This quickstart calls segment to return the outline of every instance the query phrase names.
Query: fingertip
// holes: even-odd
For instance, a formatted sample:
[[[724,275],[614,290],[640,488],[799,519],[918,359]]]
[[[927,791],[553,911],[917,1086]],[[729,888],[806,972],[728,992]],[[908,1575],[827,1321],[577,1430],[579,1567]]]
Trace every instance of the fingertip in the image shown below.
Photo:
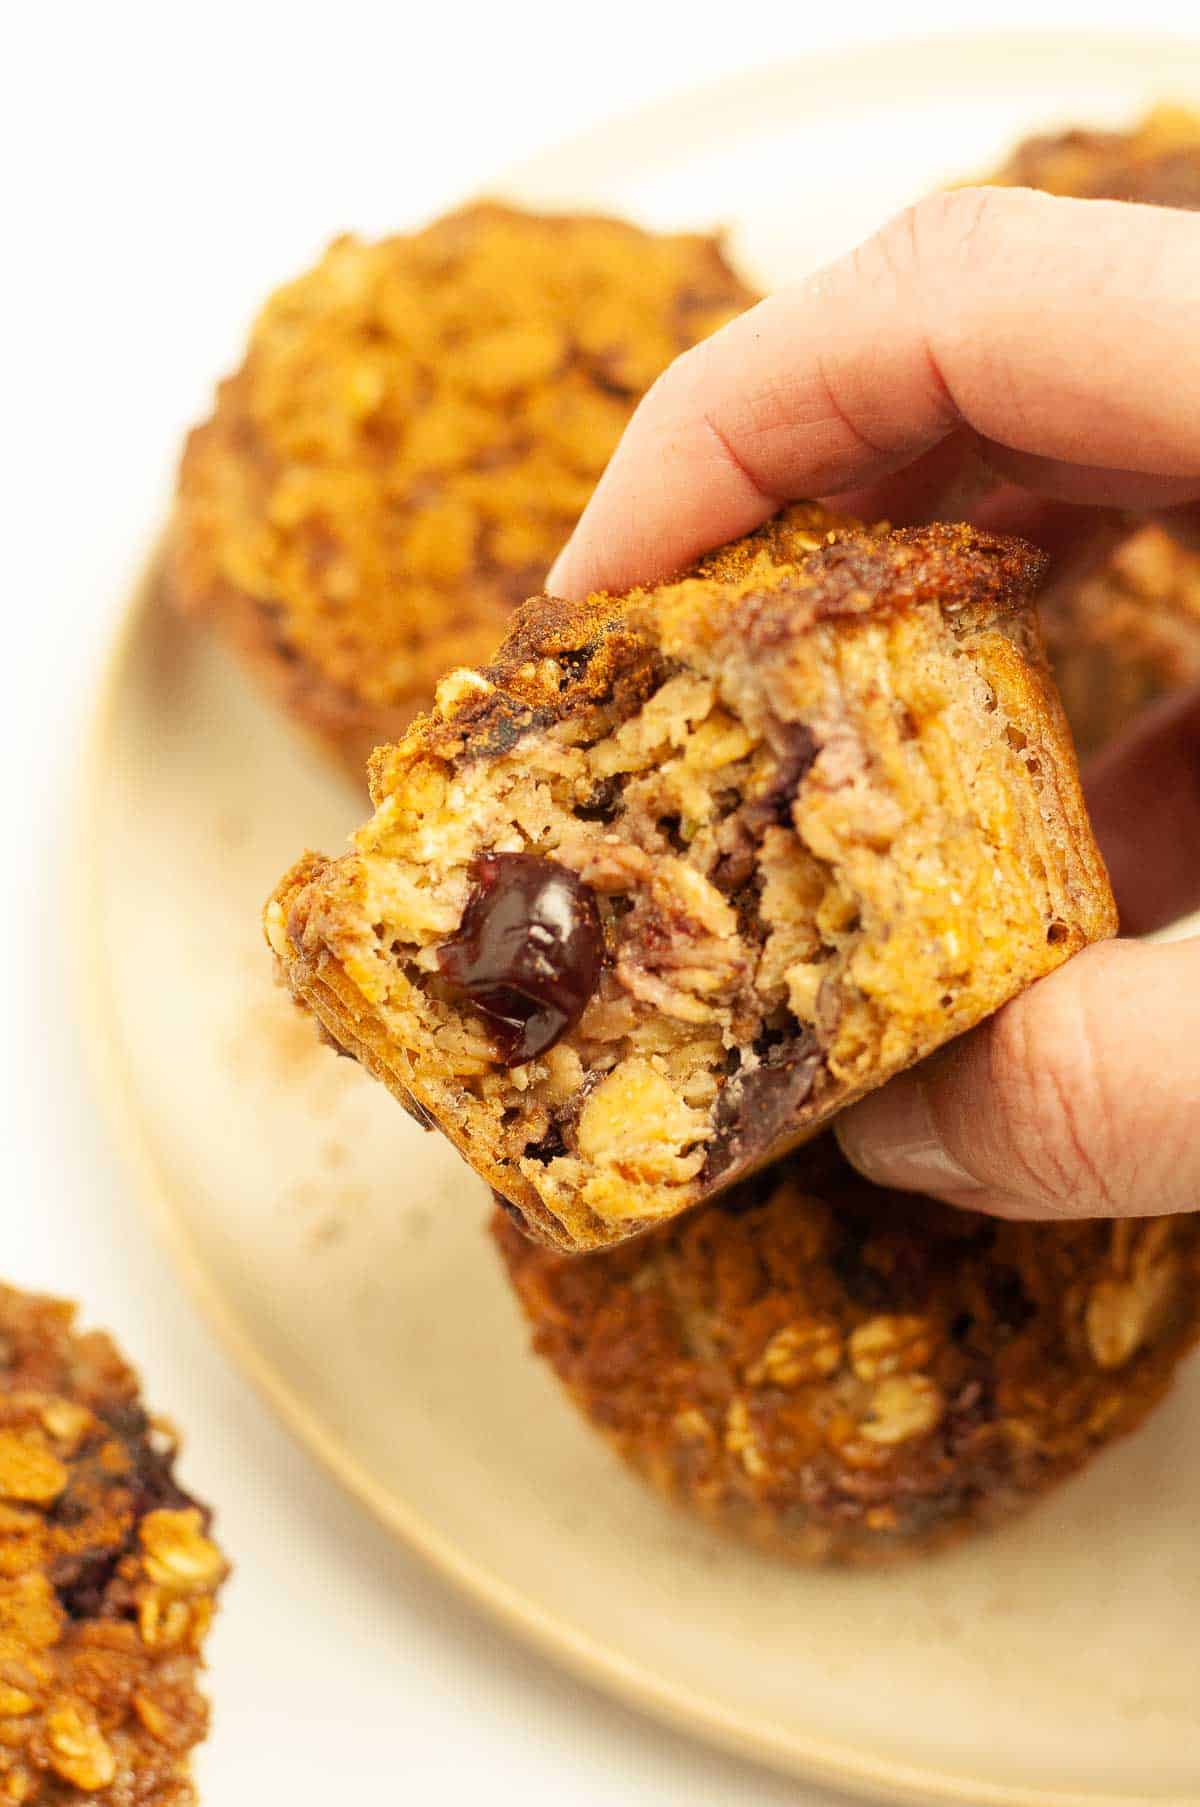
[[[565,601],[581,602],[591,597],[604,594],[620,595],[638,581],[650,581],[654,575],[637,566],[633,570],[627,569],[619,547],[614,556],[604,557],[597,548],[596,537],[591,531],[587,512],[556,559],[545,580],[545,593]]]
[[[544,582],[545,593],[551,596],[568,600],[574,599],[572,587],[572,548],[574,535],[567,542],[549,569]]]

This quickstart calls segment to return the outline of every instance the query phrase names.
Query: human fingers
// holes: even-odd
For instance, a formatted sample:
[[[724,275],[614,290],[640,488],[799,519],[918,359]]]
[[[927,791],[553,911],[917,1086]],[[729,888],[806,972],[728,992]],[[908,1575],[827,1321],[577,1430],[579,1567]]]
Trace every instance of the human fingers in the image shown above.
[[[1200,943],[1200,938],[1158,946],[1122,940],[1089,947],[963,1038],[848,1109],[836,1124],[845,1155],[866,1177],[881,1184],[931,1193],[959,1205],[1007,1217],[1046,1218],[1147,1215],[1196,1209],[1200,1195],[1200,1140],[1194,1133],[1200,1101]]]
[[[1103,500],[1139,506],[1173,505],[1200,491],[1200,417],[1186,373],[1195,371],[1200,270],[1200,216],[1129,204],[1072,200],[1016,189],[968,189],[930,197],[896,218],[850,256],[808,280],[771,297],[672,364],[641,404],[574,535],[548,578],[548,588],[567,595],[623,586],[680,568],[705,549],[750,530],[789,497],[836,494],[880,482],[964,428],[1000,461],[1010,455],[1109,474]]]

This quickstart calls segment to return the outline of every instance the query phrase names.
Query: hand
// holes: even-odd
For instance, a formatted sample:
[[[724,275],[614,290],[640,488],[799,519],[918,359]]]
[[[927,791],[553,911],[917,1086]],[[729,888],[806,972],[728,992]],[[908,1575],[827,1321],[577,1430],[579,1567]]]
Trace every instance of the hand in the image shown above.
[[[1030,533],[1057,548],[1080,536],[1081,506],[1173,512],[1179,529],[1195,529],[1200,482],[1200,215],[983,188],[935,196],[900,216],[844,261],[769,299],[675,362],[643,401],[547,587],[569,597],[669,574],[708,548],[751,530],[790,497],[832,496],[855,513],[911,520],[942,515]],[[1158,947],[1122,941],[1088,949],[956,1043],[842,1114],[837,1131],[847,1155],[869,1178],[1012,1217],[1134,1215],[1200,1208],[1200,939]],[[1200,903],[1200,696],[1171,700],[1104,756],[1089,778],[1089,800],[1126,925],[1146,929]]]

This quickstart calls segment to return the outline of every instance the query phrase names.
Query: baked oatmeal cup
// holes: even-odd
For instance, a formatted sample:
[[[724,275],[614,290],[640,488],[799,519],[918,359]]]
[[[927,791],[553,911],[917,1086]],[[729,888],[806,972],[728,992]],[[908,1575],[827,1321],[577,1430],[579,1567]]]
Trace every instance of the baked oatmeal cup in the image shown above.
[[[188,1754],[206,1733],[208,1709],[198,1686],[203,1646],[227,1564],[211,1536],[210,1514],[181,1489],[173,1475],[174,1441],[168,1429],[148,1417],[140,1401],[137,1378],[106,1334],[75,1330],[73,1306],[0,1286],[0,1796],[15,1803],[94,1803],[97,1807],[187,1807],[195,1801]]]
[[[492,1232],[532,1331],[533,1343],[587,1419],[640,1475],[673,1501],[778,1556],[813,1562],[875,1563],[920,1555],[1012,1518],[1088,1463],[1100,1449],[1138,1426],[1162,1396],[1200,1328],[1200,1219],[1194,1216],[1116,1222],[1008,1223],[869,1185],[848,1167],[828,1135],[700,1210],[621,1248],[572,1257],[534,1245],[504,1211],[496,1212]]]
[[[1114,931],[1113,901],[1081,801],[1071,741],[1044,664],[1033,605],[1042,559],[1028,546],[961,527],[870,529],[802,503],[675,581],[574,605],[543,596],[526,605],[493,665],[443,679],[434,711],[371,761],[373,816],[341,860],[308,855],[283,879],[266,911],[266,934],[293,994],[337,1046],[361,1060],[422,1121],[436,1123],[541,1239],[576,1251],[617,1242],[690,1208],[808,1135],[837,1109],[972,1025],[1082,946]]]
[[[533,213],[486,201],[450,214],[418,232],[370,242],[338,238],[314,268],[270,297],[254,326],[244,363],[220,388],[213,416],[192,433],[184,454],[168,557],[167,588],[185,612],[212,622],[295,716],[343,757],[358,778],[371,747],[400,733],[448,668],[490,658],[516,605],[534,590],[577,519],[639,398],[669,361],[756,299],[709,235],[653,233],[614,218]]]
[[[1200,554],[1154,522],[1135,525],[1112,553],[1085,576],[1051,584],[1042,597],[1042,619],[1048,654],[1078,748],[1087,754],[1117,737],[1146,705],[1165,693],[1200,684]],[[1070,197],[1120,200],[1193,210],[1200,209],[1200,113],[1177,107],[1159,107],[1129,131],[1076,130],[1030,138],[1019,146],[990,182],[1031,187]]]

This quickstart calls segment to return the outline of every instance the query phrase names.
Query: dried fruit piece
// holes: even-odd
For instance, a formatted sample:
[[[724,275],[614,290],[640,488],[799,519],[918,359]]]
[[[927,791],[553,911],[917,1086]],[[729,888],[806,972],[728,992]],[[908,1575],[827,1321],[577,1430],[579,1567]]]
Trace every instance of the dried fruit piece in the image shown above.
[[[604,959],[604,936],[593,891],[573,872],[549,859],[509,852],[479,859],[472,870],[473,890],[455,937],[438,948],[439,970],[485,1018],[498,1050],[507,1066],[522,1064],[548,1051],[579,1019],[596,989]]]

